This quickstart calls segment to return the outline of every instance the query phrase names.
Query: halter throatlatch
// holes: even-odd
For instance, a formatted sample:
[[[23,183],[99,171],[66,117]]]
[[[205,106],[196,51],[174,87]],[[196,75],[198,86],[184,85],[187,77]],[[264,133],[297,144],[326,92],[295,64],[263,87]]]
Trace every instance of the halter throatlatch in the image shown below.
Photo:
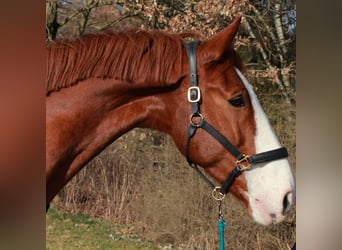
[[[251,169],[254,164],[262,163],[276,160],[288,157],[287,149],[283,147],[249,156],[242,153],[226,138],[205,120],[203,115],[200,111],[201,93],[200,89],[198,86],[197,65],[196,58],[196,48],[200,41],[190,41],[185,44],[185,46],[189,60],[190,76],[190,86],[188,90],[188,100],[191,105],[192,113],[190,117],[190,124],[188,131],[186,146],[186,158],[189,164],[199,175],[213,190],[213,197],[218,200],[222,200],[229,190],[236,177],[240,175],[243,171]],[[217,140],[228,151],[236,158],[236,165],[221,187],[216,187],[200,170],[197,164],[192,161],[190,157],[189,150],[191,139],[195,134],[198,128],[202,128]]]

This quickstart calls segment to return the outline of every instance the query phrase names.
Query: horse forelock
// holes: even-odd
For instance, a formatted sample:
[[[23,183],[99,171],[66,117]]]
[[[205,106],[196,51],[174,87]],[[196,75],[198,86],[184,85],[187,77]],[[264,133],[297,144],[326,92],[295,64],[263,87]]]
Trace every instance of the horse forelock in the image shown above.
[[[185,37],[195,36],[195,34],[170,34],[162,32],[155,32],[139,30],[133,30],[126,32],[108,32],[86,35],[80,38],[72,40],[67,38],[53,43],[47,46],[47,77],[46,94],[77,84],[80,81],[90,78],[99,78],[103,79],[110,78],[120,80],[127,82],[137,82],[146,84],[146,86],[156,87],[167,86],[176,82],[179,78],[181,73],[183,44]]]

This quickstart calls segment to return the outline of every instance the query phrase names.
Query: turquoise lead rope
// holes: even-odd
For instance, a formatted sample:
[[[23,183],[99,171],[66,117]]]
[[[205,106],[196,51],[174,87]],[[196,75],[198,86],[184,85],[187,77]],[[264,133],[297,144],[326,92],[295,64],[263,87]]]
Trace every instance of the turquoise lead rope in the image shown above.
[[[226,224],[224,220],[220,217],[218,221],[219,238],[219,250],[224,250],[224,231]]]
[[[222,196],[216,197],[214,196],[215,199],[218,200],[218,209],[219,207],[218,216],[218,222],[219,240],[219,250],[224,250],[224,231],[226,224],[223,218],[222,207],[222,203],[224,196],[223,194]],[[217,199],[215,198],[219,198]]]

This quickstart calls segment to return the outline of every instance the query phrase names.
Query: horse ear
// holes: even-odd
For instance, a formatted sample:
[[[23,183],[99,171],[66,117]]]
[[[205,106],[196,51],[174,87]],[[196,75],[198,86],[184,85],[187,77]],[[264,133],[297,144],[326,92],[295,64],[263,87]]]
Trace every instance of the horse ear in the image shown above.
[[[217,60],[229,49],[232,48],[232,44],[233,40],[237,33],[241,20],[241,16],[237,16],[230,25],[218,33],[207,40],[204,41],[201,45],[203,53],[203,59],[207,62]]]

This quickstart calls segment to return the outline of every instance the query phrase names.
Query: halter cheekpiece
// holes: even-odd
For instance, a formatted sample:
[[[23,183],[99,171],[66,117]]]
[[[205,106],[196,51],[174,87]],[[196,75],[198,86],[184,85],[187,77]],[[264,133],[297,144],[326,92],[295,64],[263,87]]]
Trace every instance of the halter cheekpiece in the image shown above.
[[[196,53],[196,48],[200,42],[197,40],[185,43],[185,46],[189,60],[190,78],[190,86],[187,95],[192,111],[190,118],[190,125],[188,129],[186,147],[186,158],[189,164],[199,175],[213,190],[213,195],[215,199],[220,200],[228,193],[230,188],[236,177],[240,175],[243,171],[251,169],[254,164],[272,161],[288,157],[287,149],[283,147],[249,156],[242,153],[226,138],[205,120],[203,115],[200,111],[201,93],[198,83]],[[198,128],[202,128],[217,140],[228,151],[236,158],[236,165],[221,187],[216,187],[200,170],[197,164],[192,161],[190,157],[189,150],[191,139],[195,134]]]

